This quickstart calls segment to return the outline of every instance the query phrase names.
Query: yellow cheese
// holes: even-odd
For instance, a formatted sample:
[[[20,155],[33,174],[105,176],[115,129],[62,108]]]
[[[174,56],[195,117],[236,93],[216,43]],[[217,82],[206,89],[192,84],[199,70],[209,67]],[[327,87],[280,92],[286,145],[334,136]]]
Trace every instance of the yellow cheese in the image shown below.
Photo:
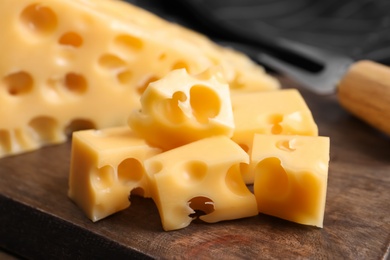
[[[99,130],[87,130],[74,132],[72,140],[72,150],[69,183],[69,190],[68,195],[85,213],[92,221],[97,221],[107,216],[124,209],[130,206],[129,197],[130,193],[140,195],[147,197],[151,196],[150,186],[143,167],[143,160],[159,153],[159,149],[150,147],[141,139],[135,136],[128,127],[116,127],[114,128]]]
[[[296,135],[305,135],[314,136],[318,135],[318,128],[308,107],[298,90],[294,89],[283,89],[283,90],[264,92],[244,93],[236,93],[232,94],[232,102],[235,125],[235,129],[232,139],[245,149],[250,155],[252,148],[253,138],[255,134]],[[247,184],[252,184],[254,179],[253,170],[253,164],[250,164],[247,169],[243,169],[243,178]]]
[[[212,223],[220,221],[254,216],[258,214],[256,201],[254,196],[245,185],[240,175],[240,165],[249,162],[249,155],[226,136],[216,136],[207,138],[161,153],[146,160],[144,166],[153,186],[152,191],[152,196],[158,208],[164,230],[173,230],[183,228],[189,225],[196,210],[202,211],[206,214],[199,217],[204,221]]]
[[[255,134],[251,159],[255,164],[254,172],[255,170],[254,193],[257,200],[259,212],[267,214],[302,224],[322,227],[324,215],[326,198],[328,170],[329,156],[329,138],[320,136],[300,136],[278,135],[263,135]]]
[[[151,83],[143,94],[141,99],[142,109],[139,111],[134,111],[129,118],[129,124],[132,129],[151,144],[161,148],[167,150],[210,136],[219,135],[232,136],[234,128],[234,122],[230,96],[229,86],[217,68],[212,68],[198,75],[192,76],[187,73],[185,69],[180,69],[172,71],[161,80]]]
[[[0,51],[0,157],[37,149],[44,145],[63,142],[67,139],[66,134],[74,130],[89,128],[101,128],[118,125],[125,125],[129,112],[139,106],[140,95],[149,82],[160,78],[173,69],[185,68],[191,73],[198,73],[213,65],[220,65],[232,89],[274,89],[279,87],[277,81],[266,74],[262,67],[258,66],[243,54],[215,45],[206,37],[174,24],[169,23],[150,13],[122,1],[108,0],[1,0],[0,5],[0,33],[3,40]]]

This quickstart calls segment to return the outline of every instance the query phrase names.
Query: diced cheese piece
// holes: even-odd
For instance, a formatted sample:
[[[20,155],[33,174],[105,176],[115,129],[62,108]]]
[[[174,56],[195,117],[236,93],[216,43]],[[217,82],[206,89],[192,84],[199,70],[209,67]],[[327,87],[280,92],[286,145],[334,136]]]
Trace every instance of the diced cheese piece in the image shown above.
[[[249,162],[249,155],[226,136],[216,136],[200,140],[157,155],[148,159],[144,163],[145,169],[154,187],[152,196],[158,208],[164,230],[173,230],[187,227],[193,219],[191,215],[197,210],[203,211],[205,215],[199,216],[201,220],[211,223],[220,221],[247,217],[257,215],[257,204],[254,196],[243,182],[240,172],[240,165]]]
[[[283,90],[263,92],[245,93],[236,93],[232,94],[232,102],[235,125],[235,130],[232,139],[241,146],[250,154],[252,149],[253,138],[255,134],[296,135],[305,135],[314,136],[318,135],[318,128],[308,107],[298,90],[294,89],[283,89]],[[246,169],[243,169],[243,175],[244,181],[248,184],[252,184],[254,179],[252,162]]]
[[[143,167],[143,160],[159,153],[159,149],[148,146],[145,141],[135,136],[128,127],[116,127],[114,128],[99,130],[87,130],[74,132],[72,140],[72,148],[71,163],[69,179],[69,188],[68,195],[85,213],[92,221],[97,221],[107,216],[124,209],[130,206],[129,197],[131,193],[147,197],[151,196],[148,180]]]
[[[163,78],[150,84],[143,94],[141,99],[142,109],[133,112],[129,118],[129,125],[134,131],[153,145],[161,148],[167,150],[210,136],[217,135],[223,135],[231,137],[234,129],[234,122],[230,96],[229,86],[224,79],[218,68],[211,68],[198,75],[192,76],[187,73],[185,69],[180,69],[172,71]]]
[[[1,0],[0,4],[0,33],[3,40],[0,51],[0,157],[24,152],[36,149],[44,145],[63,142],[67,139],[66,133],[76,130],[88,128],[101,128],[118,125],[125,125],[130,111],[139,106],[140,95],[149,82],[160,78],[173,69],[185,68],[192,73],[198,73],[213,65],[220,65],[230,85],[237,89],[275,89],[279,87],[278,82],[243,54],[218,46],[205,37],[175,24],[167,22],[152,14],[122,1],[104,0]]]
[[[302,224],[323,227],[323,221],[325,208],[327,185],[330,143],[328,137],[316,136],[263,135],[257,134],[254,138],[253,148],[251,158],[256,165],[254,169],[255,173],[254,190],[258,205],[259,212]]]

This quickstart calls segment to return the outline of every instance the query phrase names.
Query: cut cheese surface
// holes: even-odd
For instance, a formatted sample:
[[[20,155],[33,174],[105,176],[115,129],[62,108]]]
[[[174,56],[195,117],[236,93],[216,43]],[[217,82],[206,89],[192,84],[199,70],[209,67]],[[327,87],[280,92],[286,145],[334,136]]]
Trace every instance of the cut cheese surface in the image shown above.
[[[232,94],[232,102],[235,125],[235,129],[232,139],[246,150],[250,155],[252,148],[254,134],[294,135],[299,135],[318,136],[318,128],[310,111],[306,103],[297,89],[285,89],[275,91],[247,93],[236,93]],[[253,169],[253,164],[250,164],[248,168],[243,170],[243,177],[246,183],[250,184],[254,181]]]
[[[212,223],[220,221],[247,217],[257,215],[257,206],[255,198],[244,183],[240,174],[240,165],[249,162],[248,154],[226,136],[217,136],[204,139],[161,153],[148,159],[144,162],[145,170],[150,178],[153,185],[152,192],[152,197],[158,208],[164,230],[175,230],[188,226],[193,219],[192,215],[198,209],[206,214],[199,217],[204,221]]]
[[[148,146],[145,141],[134,135],[128,127],[117,127],[101,130],[87,130],[74,132],[72,140],[72,148],[68,195],[84,212],[92,221],[97,221],[130,206],[129,196],[131,192],[146,197],[151,197],[150,186],[143,167],[143,161],[148,158],[159,153],[159,149]]]
[[[275,79],[266,74],[262,67],[258,66],[243,54],[215,45],[206,37],[174,24],[169,23],[150,13],[124,2],[113,0],[3,0],[0,4],[0,33],[3,40],[0,52],[0,157],[24,152],[36,149],[44,145],[63,142],[67,139],[67,134],[75,130],[89,128],[102,128],[118,125],[125,125],[130,111],[140,106],[139,101],[140,96],[149,82],[160,79],[173,69],[185,68],[190,74],[195,74],[215,65],[221,66],[224,74],[231,87],[238,90],[254,89],[261,90],[277,89],[279,85]]]
[[[255,164],[254,173],[255,171],[254,191],[258,205],[259,212],[302,224],[323,227],[323,222],[325,207],[328,175],[329,153],[329,138],[321,136],[300,136],[278,135],[267,135],[255,134],[251,159]]]
[[[194,76],[189,75],[185,69],[181,69],[175,70],[166,75],[163,79],[151,83],[143,94],[141,100],[141,110],[133,112],[129,118],[129,126],[138,134],[151,144],[161,148],[167,150],[207,137],[217,135],[224,135],[228,137],[232,136],[234,128],[234,122],[230,96],[229,86],[224,79],[223,75],[218,70],[213,68]]]

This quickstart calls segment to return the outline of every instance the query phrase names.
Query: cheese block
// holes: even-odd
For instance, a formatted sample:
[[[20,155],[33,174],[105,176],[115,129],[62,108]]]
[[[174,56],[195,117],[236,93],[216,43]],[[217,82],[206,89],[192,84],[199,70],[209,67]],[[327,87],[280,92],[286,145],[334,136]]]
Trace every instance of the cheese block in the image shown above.
[[[74,132],[72,140],[72,148],[68,195],[84,212],[92,221],[97,221],[130,206],[129,198],[130,194],[140,195],[146,197],[151,197],[150,186],[143,167],[144,160],[159,153],[159,149],[150,147],[145,141],[139,138],[127,127],[116,127],[102,130],[87,130]]]
[[[255,134],[293,135],[299,135],[318,136],[318,129],[310,110],[298,90],[294,89],[283,89],[274,91],[247,93],[236,93],[232,94],[232,102],[235,125],[235,129],[232,139],[240,145],[250,154],[252,149],[253,138]],[[254,179],[252,162],[246,169],[243,169],[243,178],[247,184],[252,184]]]
[[[251,159],[255,164],[255,168],[254,193],[256,197],[259,212],[274,216],[298,223],[312,226],[323,227],[323,222],[326,198],[329,157],[329,152],[330,146],[328,137],[318,136],[299,136],[277,135],[267,135],[255,134]]]
[[[211,66],[218,65],[222,67],[226,78],[232,88],[241,90],[250,89],[268,90],[278,88],[279,83],[246,56],[231,49],[219,47],[204,36],[162,19],[146,11],[121,1],[111,0],[1,0],[0,5],[0,33],[3,39],[0,54],[0,157],[30,151],[45,145],[64,142],[67,138],[67,134],[75,130],[90,128],[102,128],[119,125],[125,125],[130,111],[139,106],[140,95],[151,81],[157,80],[173,69],[184,68],[191,73],[198,73]]]
[[[234,122],[230,96],[229,86],[218,68],[212,68],[194,76],[189,75],[185,69],[178,69],[171,72],[160,80],[151,83],[143,94],[141,100],[141,110],[134,111],[129,118],[129,126],[138,134],[151,144],[161,148],[167,150],[210,136],[217,135],[223,135],[231,137],[234,129]]]
[[[243,182],[240,171],[241,164],[249,163],[249,155],[226,136],[216,136],[203,139],[159,154],[147,159],[144,163],[145,170],[151,179],[152,191],[152,197],[156,204],[161,218],[163,229],[167,231],[183,228],[189,225],[196,215],[196,210],[205,213],[198,218],[206,222],[212,223],[220,221],[254,216],[258,214],[256,201],[254,196]]]

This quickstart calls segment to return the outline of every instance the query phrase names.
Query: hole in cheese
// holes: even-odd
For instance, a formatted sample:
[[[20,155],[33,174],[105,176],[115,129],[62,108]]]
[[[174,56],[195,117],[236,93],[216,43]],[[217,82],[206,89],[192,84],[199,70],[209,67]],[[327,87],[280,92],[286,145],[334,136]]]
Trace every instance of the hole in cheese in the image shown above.
[[[255,177],[256,187],[259,192],[258,197],[263,197],[268,199],[277,201],[285,198],[289,192],[289,180],[288,176],[281,163],[280,159],[275,157],[271,157],[262,160],[256,165],[255,172]],[[261,207],[261,205],[258,206]]]
[[[180,69],[186,69],[186,71],[190,73],[190,68],[189,64],[184,61],[177,61],[177,62],[173,64],[171,69],[173,70]]]
[[[190,103],[193,110],[193,114],[196,118],[198,122],[203,123],[207,123],[210,118],[214,118],[219,114],[221,106],[221,102],[218,95],[215,91],[208,87],[200,85],[194,85],[190,90]]]
[[[33,80],[32,76],[27,72],[23,71],[19,71],[8,75],[3,78],[3,83],[5,86],[9,94],[12,95],[17,96],[23,94],[29,93],[33,88],[34,81]]]
[[[66,89],[73,93],[78,94],[82,94],[86,92],[87,88],[87,81],[84,76],[79,74],[73,73],[67,73],[65,77],[65,85]]]
[[[46,35],[52,33],[56,30],[57,26],[57,16],[55,12],[51,9],[40,4],[33,4],[26,7],[21,13],[20,20],[21,18],[22,25],[30,31],[37,34],[41,34]]]
[[[145,191],[142,187],[137,187],[133,189],[132,189],[130,193],[130,197],[131,195],[135,195],[139,196],[144,197]],[[130,198],[129,199],[130,201]]]
[[[198,182],[204,179],[207,174],[208,167],[206,166],[208,165],[201,161],[189,161],[181,165],[182,169],[176,169],[180,172],[182,172],[182,175],[185,181],[193,183],[194,182]]]
[[[118,35],[114,40],[115,45],[121,49],[122,50],[128,52],[140,51],[143,48],[144,44],[143,40],[134,36],[125,34],[121,34],[123,35]]]
[[[39,141],[41,143],[51,143],[58,139],[57,137],[59,132],[58,131],[59,128],[58,123],[54,118],[46,116],[40,116],[32,119],[29,123],[29,127],[33,130],[36,135],[36,137]]]
[[[60,37],[59,42],[62,46],[63,45],[74,47],[80,47],[83,43],[83,39],[81,35],[77,33],[73,32],[67,32]]]
[[[158,80],[159,78],[155,76],[150,76],[140,84],[137,88],[137,92],[141,95],[142,95],[150,83]]]
[[[295,151],[296,149],[294,145],[296,140],[294,139],[290,139],[292,140],[281,140],[276,143],[276,146],[278,149],[286,151],[291,152]]]
[[[227,186],[229,190],[238,195],[244,196],[248,194],[248,189],[243,180],[242,181],[241,168],[246,164],[235,164],[230,167],[227,172],[225,179],[226,186]]]
[[[86,119],[74,119],[65,127],[64,131],[67,136],[71,136],[71,135],[74,131],[92,129],[96,129],[96,128],[95,124],[91,121]]]
[[[188,99],[185,93],[181,91],[178,91],[172,94],[172,98],[168,99],[165,99],[158,103],[155,107],[156,111],[158,111],[164,116],[161,118],[164,118],[174,124],[179,124],[185,121],[185,115],[179,105],[180,102],[184,102]]]
[[[129,84],[129,83],[131,80],[133,76],[133,73],[129,70],[125,70],[123,71],[119,73],[118,73],[117,77],[119,82],[124,85]]]
[[[119,181],[126,185],[127,183],[131,183],[140,181],[143,177],[144,176],[144,172],[143,168],[141,164],[137,159],[133,158],[128,158],[121,162],[118,167],[118,177]]]
[[[274,134],[281,134],[283,130],[283,128],[280,124],[283,120],[283,115],[278,114],[274,114],[274,115],[269,116],[268,121],[272,126],[271,127],[271,133]]]
[[[10,134],[8,130],[0,130],[0,155],[4,153],[7,153],[11,151],[12,149],[12,145],[11,138]]]
[[[92,172],[90,176],[91,180],[91,184],[97,188],[99,190],[103,190],[110,189],[114,184],[115,179],[114,176],[114,169],[109,165],[107,165],[97,170]]]
[[[191,214],[190,213],[189,217],[194,218],[196,218],[202,215],[206,215],[212,213],[214,210],[214,202],[210,199],[206,197],[202,196],[197,196],[199,197],[195,197],[188,201],[188,204],[193,211],[195,212]]]
[[[107,70],[111,70],[115,71],[122,70],[125,68],[126,68],[126,62],[122,59],[116,55],[112,54],[104,54],[99,58],[98,63],[101,67]]]

